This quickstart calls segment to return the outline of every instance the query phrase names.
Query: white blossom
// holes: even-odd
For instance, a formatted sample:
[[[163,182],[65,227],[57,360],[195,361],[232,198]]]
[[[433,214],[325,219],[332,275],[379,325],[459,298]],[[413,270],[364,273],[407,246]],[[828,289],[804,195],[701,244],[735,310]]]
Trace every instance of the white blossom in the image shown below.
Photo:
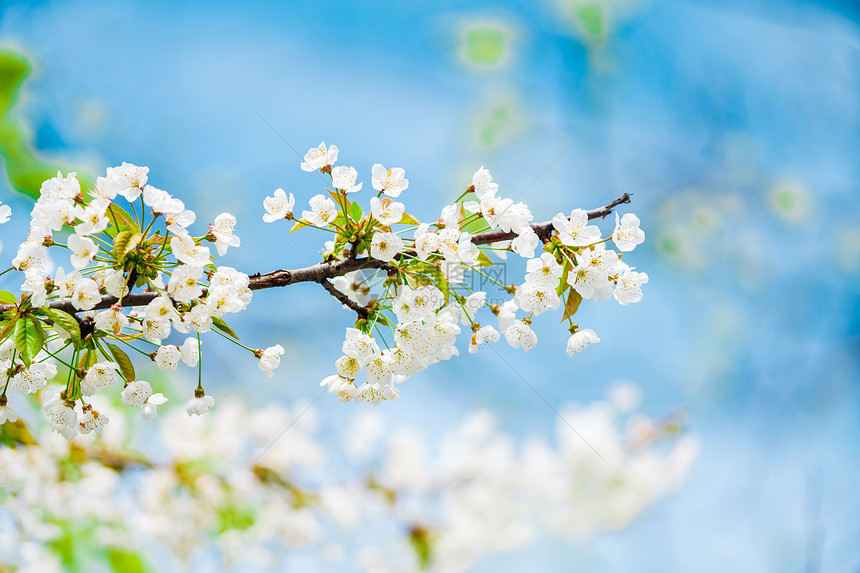
[[[216,237],[216,248],[220,257],[226,254],[228,247],[240,247],[240,238],[233,233],[236,222],[236,217],[227,212],[219,214],[210,225],[211,232]]]
[[[208,247],[196,244],[194,240],[189,236],[175,236],[170,239],[170,244],[173,254],[179,262],[193,266],[202,267],[209,263],[210,259],[210,252]]]
[[[534,348],[537,342],[537,336],[530,327],[520,320],[515,320],[505,331],[505,337],[508,343],[514,348],[518,348],[522,347],[526,352]]]
[[[370,202],[372,216],[384,225],[388,226],[399,222],[402,218],[405,211],[405,204],[388,199],[381,200],[377,197],[371,197]]]
[[[97,183],[97,188],[100,187],[108,194],[120,194],[129,202],[136,201],[140,195],[143,187],[147,183],[149,167],[139,167],[129,163],[124,162],[121,166],[117,167],[107,168],[107,178],[98,178]]]
[[[312,211],[305,210],[302,214],[302,219],[318,227],[324,227],[334,220],[337,214],[337,208],[334,202],[329,198],[321,194],[317,194],[308,201]]]
[[[304,171],[311,172],[335,164],[338,153],[338,149],[334,144],[327,148],[323,141],[318,147],[309,149],[300,167]]]
[[[645,232],[639,228],[640,222],[639,217],[629,212],[619,219],[619,213],[615,212],[616,226],[611,236],[613,241],[619,250],[623,252],[628,252],[634,250],[636,246],[645,241]]]
[[[393,198],[398,198],[402,191],[408,188],[409,181],[405,177],[405,170],[401,168],[393,168],[387,169],[380,164],[374,164],[371,171],[372,177],[372,185],[375,190],[380,191],[387,196]]]
[[[279,344],[267,348],[262,352],[259,358],[259,367],[268,377],[272,377],[274,368],[275,369],[280,365],[281,357],[285,351],[283,347]]]
[[[566,350],[569,357],[573,357],[574,354],[584,349],[588,344],[592,344],[600,342],[600,340],[593,329],[580,329],[572,334],[568,340]]]
[[[562,244],[569,246],[588,246],[600,240],[601,236],[600,229],[596,226],[588,225],[588,212],[582,209],[576,209],[571,212],[570,218],[565,217],[563,213],[558,213],[552,220],[553,226],[558,233],[558,237]]]
[[[94,241],[88,237],[82,236],[77,234],[73,234],[68,237],[67,245],[72,252],[70,259],[72,266],[76,269],[80,269],[86,266],[91,262],[98,252],[98,247]]]
[[[482,166],[473,176],[472,181],[472,185],[479,200],[481,200],[488,196],[494,196],[498,189],[498,185],[492,181],[493,179],[489,171]]]
[[[291,192],[288,197],[282,188],[275,189],[274,196],[267,196],[263,201],[263,205],[266,212],[262,217],[264,222],[272,222],[283,219],[292,214],[292,211],[295,204],[295,198]]]
[[[403,250],[404,244],[403,240],[396,234],[389,232],[381,232],[377,231],[373,236],[371,244],[370,253],[373,258],[383,261],[390,261],[399,253]]]
[[[354,167],[348,166],[333,167],[331,173],[333,187],[346,193],[351,193],[361,190],[363,183],[356,184],[356,180],[358,175],[357,171]]]
[[[649,276],[645,273],[637,272],[630,268],[618,277],[615,290],[613,291],[613,295],[620,304],[625,305],[641,301],[643,297],[641,286],[649,282]]]
[[[210,411],[214,407],[215,401],[212,396],[205,395],[203,396],[191,398],[186,404],[185,408],[188,415],[202,415]]]

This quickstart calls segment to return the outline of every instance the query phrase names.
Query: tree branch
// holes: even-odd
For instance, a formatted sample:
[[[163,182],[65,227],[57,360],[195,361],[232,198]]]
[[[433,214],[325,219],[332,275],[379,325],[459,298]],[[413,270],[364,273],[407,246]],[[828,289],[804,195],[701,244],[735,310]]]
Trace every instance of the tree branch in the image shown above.
[[[494,231],[476,234],[472,238],[472,242],[478,245],[504,241],[516,238],[518,234],[514,232]],[[631,199],[629,193],[625,194],[607,205],[587,212],[589,220],[604,217],[610,214],[613,208],[624,203],[630,203]],[[553,226],[551,221],[541,223],[533,224],[531,226],[539,238],[543,239],[549,235],[553,230]]]
[[[367,257],[368,258],[351,258],[341,261],[325,262],[294,270],[277,270],[264,274],[257,273],[249,276],[249,289],[257,290],[286,286],[303,282],[315,282],[320,284],[333,296],[363,317],[367,316],[368,310],[354,302],[332,284],[329,279],[347,274],[353,271],[369,268],[385,270],[391,273],[396,272],[396,267],[388,263]],[[472,242],[478,245],[510,240],[518,235],[513,232],[491,231],[477,234],[472,237]],[[152,292],[130,293],[121,300],[123,307],[144,306],[160,295]],[[609,215],[614,207],[631,201],[630,195],[626,193],[607,205],[587,212],[589,220]],[[547,238],[553,229],[552,221],[531,225],[535,232],[541,239]],[[73,315],[79,312],[69,301],[53,301],[48,305],[52,308],[63,310]],[[120,301],[115,296],[105,295],[93,310],[109,308]],[[8,310],[11,306],[0,306],[0,311]]]

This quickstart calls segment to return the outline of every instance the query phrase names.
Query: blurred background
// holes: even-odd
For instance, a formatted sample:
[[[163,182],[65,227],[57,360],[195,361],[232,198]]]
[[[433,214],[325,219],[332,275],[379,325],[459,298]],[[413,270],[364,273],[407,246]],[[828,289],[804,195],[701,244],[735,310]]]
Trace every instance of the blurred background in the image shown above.
[[[248,273],[313,264],[325,238],[308,230],[282,241],[287,225],[261,225],[262,199],[281,186],[302,206],[322,188],[320,179],[299,169],[300,155],[323,140],[340,148],[339,163],[356,167],[367,188],[372,163],[404,167],[411,185],[401,198],[420,220],[434,220],[443,205],[456,199],[482,164],[495,176],[502,196],[522,196],[539,222],[575,208],[596,208],[629,191],[634,201],[620,210],[639,215],[647,240],[628,258],[651,277],[642,302],[625,308],[608,301],[581,306],[577,322],[596,331],[603,341],[570,359],[563,352],[568,334],[549,314],[534,321],[540,344],[529,354],[498,346],[508,365],[491,352],[460,356],[407,381],[401,400],[377,408],[393,429],[408,422],[429,439],[476,408],[489,409],[513,437],[550,436],[558,419],[540,396],[552,405],[599,400],[621,378],[643,389],[643,410],[655,416],[681,408],[702,449],[681,490],[656,504],[628,528],[579,543],[547,538],[529,549],[480,561],[472,571],[856,571],[860,566],[860,393],[860,308],[860,58],[859,11],[855,3],[797,1],[535,0],[528,2],[366,2],[7,2],[0,13],[0,47],[23,53],[32,69],[15,103],[3,94],[3,177],[0,196],[18,216],[1,228],[5,261],[26,234],[27,189],[59,167],[93,178],[123,161],[150,166],[150,183],[182,198],[198,215],[198,227],[224,210],[236,214],[242,245],[219,260]],[[350,315],[314,284],[257,293],[250,308],[230,323],[249,346],[284,345],[283,364],[272,381],[225,340],[214,340],[203,369],[211,393],[238,391],[254,405],[316,399],[321,379],[331,373]],[[326,395],[316,402],[325,436],[335,441],[362,405],[343,404]],[[26,76],[26,65],[6,65],[7,86]],[[517,281],[524,265],[510,257],[507,282]]]

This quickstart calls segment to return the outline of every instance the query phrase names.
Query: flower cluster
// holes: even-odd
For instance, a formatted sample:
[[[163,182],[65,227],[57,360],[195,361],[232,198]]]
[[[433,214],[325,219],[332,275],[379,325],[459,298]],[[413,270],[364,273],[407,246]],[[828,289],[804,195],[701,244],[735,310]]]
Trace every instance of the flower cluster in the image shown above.
[[[570,356],[599,339],[592,329],[581,329],[571,320],[583,299],[596,300],[614,297],[622,306],[640,301],[648,276],[622,262],[621,257],[645,240],[636,215],[616,216],[615,230],[605,239],[598,226],[589,224],[590,212],[580,209],[553,217],[551,223],[533,225],[534,216],[526,204],[499,195],[499,187],[488,170],[481,166],[464,193],[454,202],[444,207],[435,223],[419,222],[397,199],[409,186],[403,169],[374,164],[371,170],[371,182],[378,195],[369,199],[370,209],[364,211],[353,197],[363,186],[354,167],[336,166],[338,147],[322,144],[309,150],[300,168],[330,174],[333,190],[313,196],[299,218],[292,213],[296,198],[280,189],[265,199],[263,221],[296,220],[292,230],[310,226],[333,234],[324,251],[325,261],[337,263],[361,262],[361,268],[372,272],[346,274],[333,283],[346,305],[359,313],[355,328],[348,328],[340,357],[335,360],[336,373],[324,379],[321,384],[342,401],[354,400],[375,403],[401,395],[397,385],[436,362],[460,354],[455,343],[463,325],[470,328],[469,352],[504,338],[512,347],[530,351],[538,341],[531,327],[532,318],[548,310],[563,307],[563,319],[570,322],[567,352]],[[527,259],[527,272],[521,285],[503,285],[481,270],[507,250]],[[470,290],[464,280],[466,273],[478,273],[497,286],[508,300],[488,300],[488,292]],[[497,317],[498,328],[479,322],[478,312],[485,307]],[[611,240],[620,253],[605,246]],[[356,380],[363,371],[365,382]]]
[[[7,392],[14,388],[27,395],[41,390],[56,376],[65,383],[47,390],[44,410],[55,431],[70,439],[80,433],[101,432],[110,418],[92,407],[90,398],[115,386],[125,404],[139,408],[143,419],[153,419],[167,398],[152,391],[149,382],[138,378],[127,351],[145,356],[161,370],[175,370],[180,362],[199,369],[200,335],[213,329],[229,338],[236,336],[224,320],[226,315],[243,311],[252,299],[248,276],[230,267],[214,265],[209,243],[222,255],[242,242],[234,232],[236,218],[227,212],[218,215],[203,236],[193,236],[189,229],[198,217],[179,199],[149,183],[149,169],[127,163],[109,169],[85,195],[74,172],[44,181],[39,198],[31,211],[28,237],[19,247],[11,266],[25,275],[20,296],[0,290],[0,370],[5,378],[0,401],[0,422],[18,418]],[[187,409],[189,414],[202,414],[214,405],[199,383]],[[181,345],[164,344],[173,332],[189,335]],[[57,267],[49,253],[64,251]],[[5,222],[9,214],[8,206],[1,206],[0,215]],[[58,365],[66,371],[58,377]],[[260,366],[271,370],[270,361]],[[255,355],[264,351],[250,349]]]
[[[151,571],[147,556],[173,556],[184,570],[191,559],[214,548],[226,567],[239,564],[283,570],[302,546],[302,567],[308,568],[309,549],[336,569],[346,561],[369,573],[402,571],[459,572],[494,554],[524,548],[549,536],[580,543],[592,536],[626,526],[680,484],[697,452],[696,437],[680,432],[680,418],[653,419],[634,412],[639,396],[634,386],[613,387],[606,401],[560,409],[562,416],[597,449],[599,456],[560,420],[555,439],[535,438],[519,442],[499,431],[489,412],[474,412],[432,441],[408,427],[389,428],[373,411],[365,411],[343,426],[339,449],[323,436],[332,431],[313,409],[272,406],[251,411],[237,399],[225,400],[210,416],[189,418],[180,408],[163,413],[152,455],[130,449],[133,419],[109,405],[105,395],[93,396],[97,409],[113,419],[100,435],[81,436],[69,443],[50,431],[7,423],[4,436],[11,447],[0,448],[0,509],[4,514],[0,529],[8,551],[0,552],[0,569],[50,573],[79,568]],[[137,404],[149,393],[146,387],[129,385],[123,395]]]

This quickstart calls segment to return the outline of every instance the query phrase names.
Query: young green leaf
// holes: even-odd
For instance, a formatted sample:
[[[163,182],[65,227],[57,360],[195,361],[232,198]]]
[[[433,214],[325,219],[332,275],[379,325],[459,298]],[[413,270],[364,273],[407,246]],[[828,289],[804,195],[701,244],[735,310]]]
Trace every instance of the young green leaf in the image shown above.
[[[14,335],[15,345],[24,364],[28,367],[36,355],[41,349],[45,339],[44,331],[36,318],[31,316],[26,316],[16,322]]]
[[[126,380],[130,382],[136,380],[136,375],[132,361],[124,351],[115,345],[110,344],[105,342],[105,344],[108,348],[115,361],[119,367],[121,373]]]
[[[562,322],[572,316],[576,313],[583,299],[581,295],[575,290],[571,288],[568,293],[567,299],[565,305],[565,310],[561,322]]]
[[[45,307],[38,310],[38,311],[53,321],[55,325],[59,327],[67,333],[71,339],[73,344],[76,349],[80,349],[82,346],[80,326],[77,320],[70,314],[62,310]]]
[[[0,290],[0,304],[16,304],[17,300],[14,294],[10,292],[4,290]]]
[[[349,208],[349,213],[352,219],[356,222],[360,221],[363,213],[360,204],[356,201],[351,204]]]
[[[212,322],[213,326],[222,332],[232,337],[237,340],[239,340],[238,335],[227,324],[224,320],[216,316],[212,316]]]
[[[407,213],[404,213],[400,220],[397,224],[414,225],[418,225],[421,223],[412,216]]]

